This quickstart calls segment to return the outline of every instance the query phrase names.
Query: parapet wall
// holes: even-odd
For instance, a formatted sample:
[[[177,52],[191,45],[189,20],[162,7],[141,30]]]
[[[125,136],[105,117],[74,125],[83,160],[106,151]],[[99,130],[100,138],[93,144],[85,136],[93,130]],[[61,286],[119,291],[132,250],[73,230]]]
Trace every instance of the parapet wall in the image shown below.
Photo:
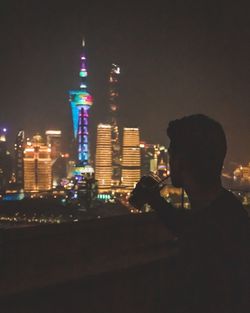
[[[148,264],[168,259],[177,252],[173,245],[173,237],[165,228],[154,214],[140,214],[98,219],[69,224],[9,228],[0,231],[0,294],[2,298],[19,294],[33,292],[37,290],[74,282],[78,282],[102,275],[108,275],[115,272],[122,272],[134,268],[142,268]]]

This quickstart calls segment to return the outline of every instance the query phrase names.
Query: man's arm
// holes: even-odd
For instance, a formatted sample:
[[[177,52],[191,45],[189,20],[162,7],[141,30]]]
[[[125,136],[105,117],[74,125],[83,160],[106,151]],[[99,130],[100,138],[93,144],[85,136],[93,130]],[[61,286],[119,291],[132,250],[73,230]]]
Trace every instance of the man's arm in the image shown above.
[[[131,195],[129,200],[130,204],[137,208],[141,208],[146,202],[156,211],[160,218],[163,223],[173,232],[177,235],[181,234],[184,230],[188,222],[190,213],[185,210],[176,208],[169,203],[161,196],[159,187],[158,182],[153,179],[149,176],[143,176],[137,184]]]
[[[149,198],[148,202],[152,208],[156,211],[162,222],[172,231],[177,235],[181,235],[187,226],[189,220],[189,216],[190,216],[189,212],[184,209],[177,208],[173,206],[173,205],[169,203],[161,196],[159,191],[159,193],[152,193],[152,194]]]

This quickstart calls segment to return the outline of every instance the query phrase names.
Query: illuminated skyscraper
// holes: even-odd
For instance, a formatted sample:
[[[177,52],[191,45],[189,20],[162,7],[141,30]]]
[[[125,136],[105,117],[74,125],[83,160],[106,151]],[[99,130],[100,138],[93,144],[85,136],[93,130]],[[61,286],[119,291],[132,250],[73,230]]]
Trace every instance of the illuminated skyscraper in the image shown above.
[[[141,176],[141,172],[140,169],[141,165],[140,148],[140,143],[139,128],[123,128],[123,142],[122,165],[122,183],[129,192],[135,187],[135,185],[139,180]]]
[[[118,185],[120,183],[121,173],[121,161],[120,163],[121,155],[121,148],[119,139],[118,118],[118,108],[119,110],[118,101],[118,80],[120,73],[120,68],[117,64],[112,64],[109,80],[109,95],[110,113],[111,117],[110,121],[111,127],[111,131],[112,153],[112,181],[114,185]]]
[[[45,132],[46,138],[47,147],[48,145],[51,149],[51,156],[52,160],[53,160],[57,159],[60,155],[62,151],[61,152],[61,148],[62,132],[59,130],[48,130]]]
[[[70,106],[71,104],[73,122],[74,136],[77,148],[77,166],[85,166],[89,164],[89,143],[88,120],[88,111],[93,102],[92,97],[89,93],[88,94],[86,81],[88,76],[86,64],[86,57],[84,51],[85,44],[84,39],[82,43],[83,50],[81,56],[81,66],[79,74],[80,78],[80,89],[76,90],[72,90],[69,92],[70,98]]]
[[[50,153],[51,155],[51,149],[46,145],[42,143],[41,136],[37,135],[33,137],[33,141],[28,143],[27,144],[24,151],[24,187],[25,191],[29,191],[33,192],[50,190],[52,183],[52,173],[51,158]]]
[[[24,150],[25,141],[24,143],[25,137],[25,135],[23,130],[20,130],[17,135],[16,137],[15,150],[15,176],[17,185],[19,188],[23,188],[24,180],[24,166],[23,162]]]
[[[111,125],[105,124],[99,124],[97,128],[97,137],[96,152],[95,173],[95,177],[98,182],[98,188],[99,192],[106,192],[111,190],[112,165],[112,156],[111,133]]]
[[[5,128],[1,128],[0,131],[0,190],[2,190],[6,189],[7,186],[11,177],[11,158],[10,153],[7,148],[7,143],[6,139],[7,129]]]

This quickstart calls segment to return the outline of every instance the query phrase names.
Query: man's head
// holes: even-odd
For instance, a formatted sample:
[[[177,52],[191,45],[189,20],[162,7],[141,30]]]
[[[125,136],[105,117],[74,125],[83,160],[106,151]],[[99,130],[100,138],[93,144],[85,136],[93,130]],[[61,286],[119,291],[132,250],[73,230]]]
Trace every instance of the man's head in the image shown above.
[[[209,186],[220,181],[220,177],[224,159],[225,158],[227,146],[226,141],[225,134],[221,125],[212,119],[204,115],[198,114],[178,119],[170,122],[167,129],[167,134],[170,139],[169,153],[170,155],[170,167],[172,183],[177,187],[184,187],[184,179],[188,176],[198,184],[202,186]]]

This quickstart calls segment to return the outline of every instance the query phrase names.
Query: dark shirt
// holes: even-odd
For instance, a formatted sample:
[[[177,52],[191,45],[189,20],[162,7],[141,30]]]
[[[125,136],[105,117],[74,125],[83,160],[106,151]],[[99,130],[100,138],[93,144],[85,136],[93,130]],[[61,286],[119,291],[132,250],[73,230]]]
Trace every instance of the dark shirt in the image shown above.
[[[172,312],[203,313],[241,313],[250,312],[249,300],[250,296],[250,290],[249,286],[250,282],[249,271],[250,262],[249,251],[250,242],[249,233],[249,222],[247,214],[239,200],[230,192],[223,189],[219,197],[208,206],[197,210],[183,210],[177,209],[170,205],[162,198],[155,198],[151,204],[158,213],[165,224],[169,228],[177,235],[180,253],[176,261],[177,279],[178,283],[174,295],[170,295],[174,301]]]

